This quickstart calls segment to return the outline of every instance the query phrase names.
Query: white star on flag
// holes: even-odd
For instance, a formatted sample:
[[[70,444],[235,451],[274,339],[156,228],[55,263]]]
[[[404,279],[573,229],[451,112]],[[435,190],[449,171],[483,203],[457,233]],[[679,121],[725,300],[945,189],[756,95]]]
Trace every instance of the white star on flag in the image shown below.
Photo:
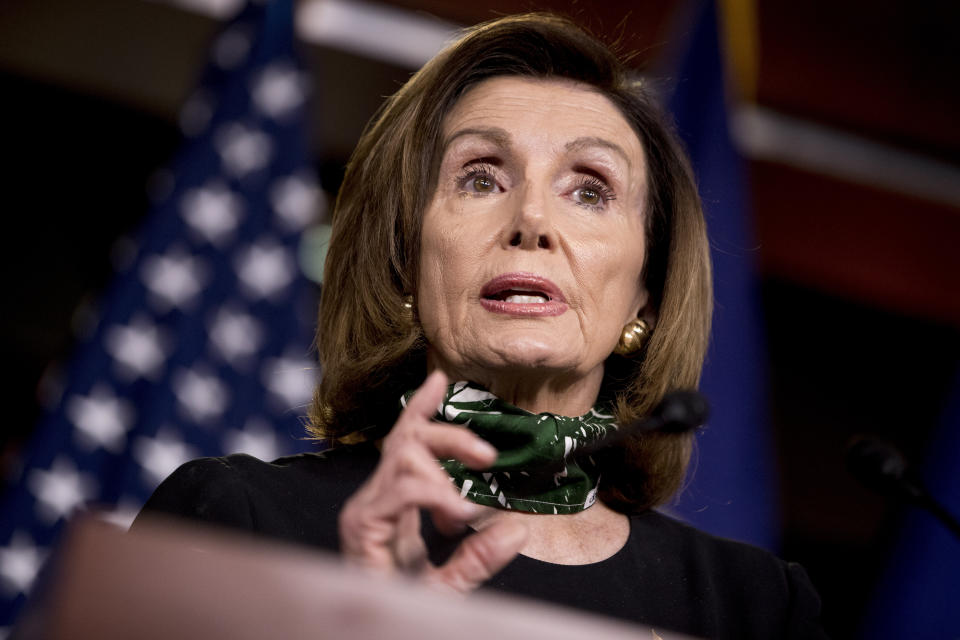
[[[34,577],[48,548],[58,539],[71,519],[92,505],[110,510],[109,520],[126,528],[160,481],[188,459],[244,451],[266,459],[316,448],[302,438],[304,411],[290,405],[309,401],[316,364],[305,360],[284,368],[285,355],[309,356],[312,332],[306,308],[318,292],[299,266],[299,255],[312,256],[315,274],[330,225],[313,235],[315,248],[303,240],[323,210],[323,198],[305,130],[311,86],[297,55],[294,28],[296,3],[267,0],[175,0],[206,5],[221,15],[236,12],[235,20],[218,26],[207,63],[178,118],[186,140],[170,163],[153,175],[148,186],[150,213],[136,234],[115,242],[110,257],[117,273],[96,307],[87,304],[75,314],[76,352],[61,377],[52,367],[37,388],[46,412],[17,462],[16,477],[0,507],[0,640],[11,634],[26,600],[20,591],[39,591]],[[263,385],[264,366],[271,359],[271,389]]]
[[[184,194],[181,201],[181,213],[191,229],[203,240],[219,247],[232,238],[237,227],[243,210],[243,199],[222,184],[213,183],[200,188],[191,189]]]
[[[304,102],[309,84],[308,79],[291,64],[275,63],[264,68],[252,83],[251,94],[255,107],[263,114],[274,119],[281,119],[289,115]]]
[[[241,178],[249,173],[266,167],[272,158],[273,144],[270,138],[263,132],[252,128],[238,122],[234,122],[222,126],[216,133],[214,143],[219,154],[225,171],[235,177]]]
[[[66,518],[75,510],[96,495],[97,483],[91,476],[78,472],[77,468],[69,458],[60,455],[54,462],[49,471],[36,468],[30,471],[27,481],[29,488],[36,498],[38,514],[43,520],[52,523],[61,518]]]
[[[198,451],[177,438],[175,430],[168,427],[161,427],[154,438],[144,437],[138,437],[133,445],[133,456],[144,469],[145,482],[153,488],[185,462],[199,455]]]
[[[25,533],[21,531],[15,531],[8,546],[0,548],[0,576],[8,593],[15,595],[21,593],[28,593],[46,557],[46,550],[34,545],[31,538]]]
[[[289,231],[299,231],[311,223],[322,211],[325,207],[325,200],[322,192],[313,180],[301,175],[294,175],[276,180],[270,187],[270,199],[271,205],[285,228]]]
[[[217,418],[226,410],[229,399],[229,392],[227,387],[220,379],[197,368],[198,369],[181,369],[175,372],[172,378],[172,386],[180,408],[186,416],[195,422],[202,424]]]
[[[209,324],[208,333],[215,352],[235,368],[242,369],[247,368],[263,342],[264,332],[262,324],[251,315],[243,312],[236,308],[226,306],[220,308],[213,320]]]
[[[262,370],[262,381],[277,402],[279,411],[287,411],[301,407],[308,403],[312,397],[316,381],[316,364],[305,358],[285,356],[286,357],[268,359],[265,363]]]
[[[105,384],[97,384],[87,396],[73,395],[66,402],[65,413],[76,429],[75,434],[81,446],[90,450],[100,447],[112,453],[120,453],[124,445],[127,431],[131,428],[135,419],[135,410],[129,401],[115,395]]]
[[[104,340],[106,351],[113,357],[118,375],[126,381],[130,381],[140,378],[156,381],[160,379],[167,356],[170,341],[167,335],[144,315],[137,315],[126,325],[115,325],[106,330]]]
[[[197,296],[206,284],[209,271],[204,262],[200,259],[175,248],[162,255],[149,256],[144,259],[141,269],[141,280],[149,291],[151,301],[159,312],[165,312],[175,307],[184,310],[189,310],[195,302]]]
[[[296,266],[294,260],[286,248],[273,240],[262,240],[238,252],[235,265],[240,282],[245,293],[253,299],[267,298],[272,299],[282,292],[294,279]]]
[[[242,430],[231,430],[226,433],[223,443],[223,449],[225,453],[246,453],[265,461],[271,461],[277,458],[280,454],[275,430],[263,418],[250,418],[246,422]]]

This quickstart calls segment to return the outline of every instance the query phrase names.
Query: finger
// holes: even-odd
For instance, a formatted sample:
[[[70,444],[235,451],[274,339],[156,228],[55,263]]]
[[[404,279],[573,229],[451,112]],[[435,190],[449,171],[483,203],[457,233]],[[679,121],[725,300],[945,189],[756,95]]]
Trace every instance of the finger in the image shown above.
[[[421,522],[419,509],[408,509],[399,516],[394,543],[394,555],[397,566],[410,573],[419,573],[426,567],[428,560],[426,545],[421,535],[420,526]]]
[[[380,465],[369,483],[368,492],[373,495],[392,491],[393,486],[402,480],[412,478],[427,485],[434,485],[456,495],[458,491],[447,472],[438,461],[435,454],[431,452],[429,448],[419,443],[414,443],[410,446],[394,448],[388,455],[384,455]]]
[[[361,553],[366,549],[392,545],[396,535],[396,527],[402,515],[412,509],[427,508],[446,521],[462,524],[476,517],[478,508],[461,499],[449,477],[426,447],[418,444],[397,449],[390,455],[384,457],[374,474],[346,503],[340,514],[341,536],[345,551]]]
[[[424,508],[434,514],[439,513],[450,521],[467,522],[477,517],[480,513],[480,507],[459,497],[458,493],[448,480],[439,485],[425,483],[415,478],[402,478],[396,482],[391,491],[381,492],[363,506],[366,517],[373,520],[398,522],[404,511],[411,508]]]
[[[427,508],[433,513],[440,513],[446,521],[465,523],[477,518],[479,507],[461,499],[448,481],[438,485],[427,485],[410,477],[401,480],[389,491],[360,492],[350,499],[341,511],[339,518],[340,547],[344,555],[368,567],[390,571],[404,564],[416,565],[419,552],[414,535],[419,536],[419,527],[404,519],[407,512],[417,512],[420,506]],[[400,538],[406,536],[401,546],[397,546]]]
[[[390,433],[385,440],[383,450],[388,452],[413,440],[424,443],[436,458],[456,458],[471,468],[478,469],[486,468],[495,462],[498,452],[494,447],[466,428],[455,427],[435,423],[432,419],[443,399],[447,386],[447,379],[443,371],[437,370],[430,374],[407,403]]]
[[[428,420],[432,418],[443,399],[448,385],[446,375],[439,369],[430,374],[407,402],[401,418],[406,414],[423,418]]]
[[[430,459],[418,475],[411,474],[407,478],[415,478],[419,484],[410,499],[415,501],[415,506],[428,510],[437,529],[442,535],[451,536],[464,532],[467,524],[479,516],[482,511],[482,507],[461,497],[462,493],[452,480],[434,459]],[[407,507],[401,496],[389,498],[382,506],[387,511],[397,506],[398,502]],[[435,487],[438,494],[434,502],[432,493],[424,494],[427,486]],[[440,503],[440,508],[431,506]],[[399,485],[399,478],[393,482]],[[386,495],[385,490],[381,495]]]
[[[466,593],[475,589],[492,577],[510,562],[524,546],[528,533],[526,526],[516,520],[508,519],[496,523],[464,540],[447,563],[431,572],[429,578],[431,582],[438,583],[462,593]]]
[[[468,524],[476,518],[465,518],[459,517],[450,519],[445,512],[439,511],[430,511],[430,517],[437,531],[442,535],[450,537],[465,533]],[[470,503],[474,505],[472,508],[477,518],[482,512],[483,507],[474,503]]]
[[[388,572],[392,571],[395,566],[393,552],[388,543],[393,537],[395,528],[393,523],[376,521],[366,517],[363,510],[348,502],[340,514],[338,520],[338,529],[341,553],[348,560],[360,563],[363,566]]]
[[[404,428],[394,431],[385,439],[383,449],[385,456],[405,447],[418,446],[426,447],[432,459],[457,459],[472,469],[483,469],[493,464],[496,460],[498,452],[492,445],[464,427],[430,422],[423,422],[417,425],[409,424]]]
[[[393,454],[388,460],[384,460],[373,476],[347,503],[341,515],[348,515],[350,528],[357,531],[371,530],[382,533],[383,525],[396,523],[404,511],[410,508],[425,508],[453,522],[465,522],[477,516],[479,507],[460,498],[459,493],[447,474],[424,447],[408,447]]]

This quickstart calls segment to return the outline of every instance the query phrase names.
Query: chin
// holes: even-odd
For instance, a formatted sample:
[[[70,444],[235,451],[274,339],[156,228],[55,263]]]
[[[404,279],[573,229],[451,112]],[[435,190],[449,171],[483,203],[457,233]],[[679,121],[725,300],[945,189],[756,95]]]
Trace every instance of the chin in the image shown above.
[[[588,368],[581,343],[574,338],[566,338],[559,332],[501,331],[489,332],[481,339],[457,343],[452,340],[446,342],[447,348],[429,348],[428,353],[428,364],[443,368],[449,376],[489,385],[491,381],[499,376],[514,376],[528,372],[532,379],[543,374],[551,375],[575,373]]]
[[[493,360],[503,368],[510,369],[569,370],[577,368],[578,360],[570,348],[570,344],[565,344],[562,338],[556,337],[552,340],[546,339],[533,339],[527,338],[502,341],[492,347],[491,351],[497,355]]]

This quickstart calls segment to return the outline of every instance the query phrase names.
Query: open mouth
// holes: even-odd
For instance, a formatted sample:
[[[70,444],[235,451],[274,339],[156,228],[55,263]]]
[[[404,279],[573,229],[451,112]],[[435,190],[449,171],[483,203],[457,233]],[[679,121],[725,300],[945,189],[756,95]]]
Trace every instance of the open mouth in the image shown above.
[[[542,304],[552,300],[548,294],[538,291],[534,291],[514,289],[507,289],[502,291],[491,294],[483,297],[486,299],[519,304]]]
[[[524,272],[515,272],[495,277],[484,285],[481,291],[481,305],[489,311],[514,316],[551,316],[563,314],[568,308],[565,299],[559,288],[551,281],[536,274]]]

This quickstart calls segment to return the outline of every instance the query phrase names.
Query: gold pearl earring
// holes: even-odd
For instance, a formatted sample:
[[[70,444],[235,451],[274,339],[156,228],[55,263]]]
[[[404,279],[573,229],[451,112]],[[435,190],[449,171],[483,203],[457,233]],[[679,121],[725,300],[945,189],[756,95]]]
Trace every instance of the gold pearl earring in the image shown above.
[[[644,319],[637,318],[627,323],[624,327],[617,345],[615,349],[615,353],[622,356],[631,356],[637,354],[643,347],[647,341],[650,335],[651,329],[648,323]]]

